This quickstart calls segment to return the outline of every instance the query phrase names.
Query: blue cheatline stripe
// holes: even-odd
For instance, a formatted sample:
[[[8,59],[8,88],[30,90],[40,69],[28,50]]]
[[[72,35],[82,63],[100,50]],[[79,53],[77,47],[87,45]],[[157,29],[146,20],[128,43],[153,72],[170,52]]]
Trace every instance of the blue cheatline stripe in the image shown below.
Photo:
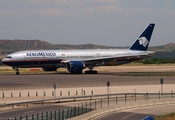
[[[30,65],[46,65],[53,64],[51,65],[61,63],[62,60],[23,60],[19,61],[21,60],[18,60],[14,61],[7,61],[3,63],[10,66],[15,66]]]

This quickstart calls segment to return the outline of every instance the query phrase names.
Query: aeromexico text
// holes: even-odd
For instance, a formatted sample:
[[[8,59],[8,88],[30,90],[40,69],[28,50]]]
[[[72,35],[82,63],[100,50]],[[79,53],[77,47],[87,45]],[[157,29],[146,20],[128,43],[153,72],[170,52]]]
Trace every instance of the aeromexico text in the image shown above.
[[[29,57],[35,56],[39,56],[37,57],[42,56],[56,56],[56,53],[54,52],[35,52],[31,53],[26,53],[26,56],[31,56]]]

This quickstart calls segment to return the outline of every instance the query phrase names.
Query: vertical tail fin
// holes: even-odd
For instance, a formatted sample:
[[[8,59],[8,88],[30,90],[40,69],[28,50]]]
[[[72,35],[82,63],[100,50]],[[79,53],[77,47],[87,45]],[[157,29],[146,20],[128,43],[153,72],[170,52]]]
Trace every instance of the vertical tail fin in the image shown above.
[[[146,51],[148,48],[150,41],[151,37],[155,24],[151,23],[139,37],[129,49],[132,50],[137,50]]]

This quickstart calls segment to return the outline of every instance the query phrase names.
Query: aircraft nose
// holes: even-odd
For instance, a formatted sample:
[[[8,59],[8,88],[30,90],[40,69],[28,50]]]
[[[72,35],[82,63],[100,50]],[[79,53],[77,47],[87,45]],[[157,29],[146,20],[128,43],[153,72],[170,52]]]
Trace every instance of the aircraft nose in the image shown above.
[[[6,62],[5,61],[5,58],[1,60],[2,63]]]
[[[6,65],[11,66],[11,64],[12,64],[10,59],[9,58],[5,58],[1,60],[1,63]]]
[[[4,64],[6,64],[6,60],[7,62],[6,58],[5,58],[0,61]]]

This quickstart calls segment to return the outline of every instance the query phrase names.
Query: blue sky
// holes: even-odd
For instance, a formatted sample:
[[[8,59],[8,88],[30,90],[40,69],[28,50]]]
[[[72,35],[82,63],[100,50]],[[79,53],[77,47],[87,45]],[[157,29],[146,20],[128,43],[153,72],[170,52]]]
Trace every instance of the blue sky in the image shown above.
[[[175,42],[175,0],[109,0],[0,0],[0,39],[37,39],[46,41],[53,44],[86,44],[90,43],[94,44],[112,46],[128,46],[132,44],[146,27],[150,23],[154,23],[156,24],[155,28],[150,45],[152,46],[163,45],[171,42]]]

